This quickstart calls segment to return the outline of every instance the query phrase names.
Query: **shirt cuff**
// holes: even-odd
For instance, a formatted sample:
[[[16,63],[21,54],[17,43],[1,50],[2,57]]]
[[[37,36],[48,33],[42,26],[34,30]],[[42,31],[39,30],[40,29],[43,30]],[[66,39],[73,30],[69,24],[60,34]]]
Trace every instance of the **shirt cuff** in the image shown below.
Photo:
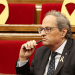
[[[21,62],[18,60],[17,62],[17,66],[15,67],[21,67],[25,65],[29,60],[28,60]]]

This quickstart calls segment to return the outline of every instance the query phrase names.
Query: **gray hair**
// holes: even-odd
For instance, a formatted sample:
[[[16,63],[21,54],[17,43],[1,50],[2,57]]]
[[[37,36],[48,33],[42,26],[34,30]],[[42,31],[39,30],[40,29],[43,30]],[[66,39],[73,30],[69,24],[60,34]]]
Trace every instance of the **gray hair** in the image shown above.
[[[60,32],[61,31],[62,31],[63,28],[67,28],[67,32],[65,36],[66,39],[72,38],[71,26],[69,20],[65,17],[67,16],[65,16],[58,11],[52,10],[48,12],[45,16],[49,15],[53,15],[57,17],[56,20],[56,24]]]

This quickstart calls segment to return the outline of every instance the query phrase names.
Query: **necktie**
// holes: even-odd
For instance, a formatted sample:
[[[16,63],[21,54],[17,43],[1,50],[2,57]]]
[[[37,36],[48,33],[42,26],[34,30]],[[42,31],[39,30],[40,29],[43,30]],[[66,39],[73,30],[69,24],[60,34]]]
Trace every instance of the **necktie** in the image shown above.
[[[52,52],[51,59],[50,61],[48,70],[47,75],[53,75],[55,70],[55,57],[57,54],[57,52]]]

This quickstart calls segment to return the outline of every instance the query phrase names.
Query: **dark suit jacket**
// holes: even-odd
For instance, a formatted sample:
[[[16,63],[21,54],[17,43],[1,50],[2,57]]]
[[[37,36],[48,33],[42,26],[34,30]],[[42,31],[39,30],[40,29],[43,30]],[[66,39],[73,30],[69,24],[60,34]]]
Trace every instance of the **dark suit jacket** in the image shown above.
[[[21,67],[16,67],[16,72],[17,74],[30,75],[43,75],[45,70],[45,68],[46,66],[51,52],[50,49],[44,46],[43,46],[39,48],[35,51],[35,54],[33,58],[31,67],[29,66],[29,62],[25,65]],[[68,39],[67,43],[66,44],[60,59],[57,67],[54,73],[54,75],[75,75],[75,41],[72,39]],[[62,62],[61,58],[64,57]]]

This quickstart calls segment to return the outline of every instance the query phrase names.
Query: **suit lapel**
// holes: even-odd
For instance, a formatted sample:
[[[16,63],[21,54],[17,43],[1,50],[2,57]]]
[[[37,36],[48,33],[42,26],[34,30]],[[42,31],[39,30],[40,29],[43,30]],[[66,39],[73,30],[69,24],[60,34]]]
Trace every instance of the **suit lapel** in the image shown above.
[[[67,51],[64,51],[60,59],[57,67],[54,73],[54,75],[58,75],[57,74],[60,70],[65,62],[69,53],[68,49]]]
[[[60,59],[57,67],[54,73],[54,75],[58,75],[57,74],[60,70],[67,59],[68,56],[71,49],[70,48],[72,44],[72,40],[70,38],[67,42],[67,43],[64,49]],[[69,51],[69,49],[70,49],[70,50]]]
[[[45,53],[43,58],[42,61],[40,68],[40,71],[38,75],[43,75],[44,72],[48,61],[49,59],[50,54],[51,52],[49,48]]]

